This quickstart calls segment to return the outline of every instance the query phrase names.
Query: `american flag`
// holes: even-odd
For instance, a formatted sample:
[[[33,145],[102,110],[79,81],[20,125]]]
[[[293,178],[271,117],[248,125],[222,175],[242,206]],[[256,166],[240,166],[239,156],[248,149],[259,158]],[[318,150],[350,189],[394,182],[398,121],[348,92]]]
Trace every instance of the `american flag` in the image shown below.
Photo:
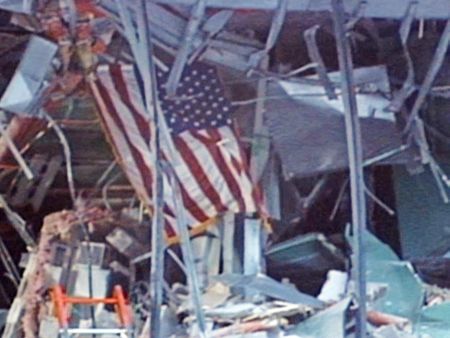
[[[185,69],[177,91],[177,96],[172,98],[167,96],[165,85],[169,72],[157,69],[159,102],[172,136],[176,157],[174,170],[181,184],[180,188],[189,226],[196,227],[227,211],[252,213],[257,211],[257,195],[249,176],[247,164],[236,134],[232,126],[230,102],[226,99],[215,68],[201,63],[197,63]],[[150,145],[154,126],[145,109],[141,94],[141,88],[132,65],[102,65],[97,69],[96,76],[90,83],[102,122],[105,131],[117,158],[140,199],[152,209],[152,163],[153,153]],[[164,207],[167,232],[169,236],[174,234],[176,227],[173,196],[168,177],[164,174]],[[164,156],[168,153],[163,148]]]

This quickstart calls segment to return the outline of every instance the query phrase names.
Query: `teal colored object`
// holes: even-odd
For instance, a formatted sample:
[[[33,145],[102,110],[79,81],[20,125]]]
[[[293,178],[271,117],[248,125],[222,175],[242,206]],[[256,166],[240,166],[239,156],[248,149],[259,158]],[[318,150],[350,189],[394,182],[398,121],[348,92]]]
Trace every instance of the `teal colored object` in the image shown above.
[[[379,311],[407,318],[413,322],[417,320],[424,300],[424,291],[421,282],[417,276],[413,273],[411,265],[406,262],[381,261],[368,265],[367,278],[368,282],[384,283],[389,285],[385,296],[381,298],[375,303],[374,308]]]
[[[395,252],[389,246],[378,239],[378,238],[368,231],[366,231],[363,240],[364,245],[364,249],[367,254],[367,258],[366,256],[368,262],[389,261],[399,261],[399,259]]]
[[[375,310],[407,318],[414,322],[418,319],[422,306],[424,298],[424,291],[421,280],[414,272],[412,267],[409,262],[401,261],[392,250],[389,246],[385,244],[368,231],[364,232],[364,248],[366,253],[367,271],[367,281],[370,283],[377,283],[386,284],[388,287],[386,294],[377,301],[374,305]]]
[[[444,303],[424,309],[421,313],[419,320],[415,326],[415,332],[420,336],[430,337],[435,338],[446,338],[450,337],[450,303]]]
[[[309,233],[311,234],[301,235],[284,242],[272,246],[266,253],[266,257],[276,266],[281,269],[286,266],[295,265],[310,268],[314,270],[321,269],[325,270],[335,268],[336,264],[343,264],[345,258],[339,249],[338,249],[326,239],[324,235],[317,233]]]
[[[439,254],[445,252],[450,246],[450,208],[449,204],[445,204],[440,194],[434,178],[428,167],[422,174],[410,175],[404,167],[398,166],[394,168],[394,178],[396,199],[397,213],[399,223],[400,239],[403,258],[409,260],[413,258],[427,257],[435,253]],[[444,171],[450,172],[448,166],[442,165]]]

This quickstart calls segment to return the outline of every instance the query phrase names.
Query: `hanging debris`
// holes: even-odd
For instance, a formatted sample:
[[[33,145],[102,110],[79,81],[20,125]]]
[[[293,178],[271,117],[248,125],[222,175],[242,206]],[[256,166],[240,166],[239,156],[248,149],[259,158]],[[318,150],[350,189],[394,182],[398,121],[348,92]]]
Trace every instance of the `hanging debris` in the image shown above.
[[[195,0],[114,1],[110,0],[0,0],[0,320],[4,338],[115,335],[163,338],[168,337],[343,337],[447,337],[450,326],[448,267],[450,241],[447,224],[450,180],[446,158],[450,155],[448,101],[450,66],[448,0],[387,1]]]

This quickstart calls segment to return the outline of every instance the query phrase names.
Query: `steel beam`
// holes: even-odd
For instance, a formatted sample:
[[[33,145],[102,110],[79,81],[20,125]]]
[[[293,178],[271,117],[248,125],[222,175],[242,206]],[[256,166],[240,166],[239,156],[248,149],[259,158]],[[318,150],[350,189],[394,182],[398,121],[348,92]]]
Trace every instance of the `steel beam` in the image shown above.
[[[285,19],[287,11],[287,0],[279,0],[278,5],[273,17],[271,26],[264,50],[262,50],[257,52],[251,56],[250,61],[250,66],[253,68],[257,68],[262,60],[264,60],[270,51],[274,46],[281,32]]]
[[[354,277],[356,285],[356,297],[358,302],[357,323],[357,338],[365,338],[367,335],[366,320],[367,322],[366,303],[366,270],[365,253],[363,245],[363,235],[366,229],[366,204],[364,190],[363,161],[361,135],[355,92],[355,88],[353,78],[353,69],[351,52],[346,34],[345,25],[345,14],[343,0],[332,0],[333,12],[333,19],[339,63],[342,81],[341,87],[345,113],[346,136],[347,142],[349,166],[350,170],[350,178],[352,213],[352,219],[354,246],[354,258],[353,262],[354,268]]]
[[[422,85],[419,91],[418,97],[414,103],[407,125],[405,129],[409,129],[413,121],[418,118],[419,112],[427,97],[437,76],[439,71],[441,68],[446,56],[446,54],[450,44],[450,19],[449,19],[443,31],[439,42],[434,55],[427,73]]]
[[[199,29],[205,13],[205,0],[199,0],[196,4],[191,13],[191,17],[185,29],[185,35],[182,43],[176,56],[174,63],[170,72],[169,77],[167,81],[167,91],[168,95],[172,97],[176,96],[177,87],[182,76],[183,69],[186,64],[188,60],[189,55],[193,47],[194,38],[197,33]]]
[[[141,34],[139,42],[139,51],[146,52],[146,55],[135,55],[135,58],[143,57],[138,64],[141,68],[139,69],[144,85],[144,97],[146,110],[155,125],[151,148],[154,150],[153,164],[154,176],[154,181],[152,194],[153,198],[153,205],[151,246],[152,250],[150,278],[150,293],[151,297],[150,312],[150,337],[155,338],[161,338],[161,309],[163,298],[164,268],[164,253],[165,249],[164,230],[164,219],[163,206],[164,202],[163,189],[163,175],[161,163],[161,124],[158,104],[157,100],[156,77],[156,72],[153,60],[153,51],[150,31],[148,22],[147,1],[141,0],[137,15],[140,16],[138,30]]]
[[[361,17],[400,19],[404,17],[407,12],[411,2],[403,0],[364,0],[365,5],[364,12]],[[280,0],[206,0],[206,5],[211,8],[232,9],[239,10],[237,9],[276,10]],[[417,2],[417,10],[415,16],[416,19],[448,19],[450,8],[450,0],[421,0]],[[287,11],[332,11],[332,0],[287,0]],[[151,2],[170,5],[185,5],[192,6],[196,4],[198,0],[151,0]],[[345,13],[350,14],[354,13],[359,8],[362,1],[348,0],[343,0],[343,6]]]
[[[330,99],[337,99],[334,89],[333,84],[330,79],[324,62],[319,49],[316,38],[317,32],[320,27],[319,25],[316,25],[304,31],[304,37],[306,44],[308,53],[311,60],[313,62],[316,64],[316,71],[319,78],[322,83],[328,98]]]
[[[21,238],[30,248],[34,248],[36,245],[35,241],[27,230],[27,226],[25,220],[12,210],[7,203],[5,198],[0,194],[0,207],[4,212],[7,218],[10,222],[13,227],[17,232]]]
[[[194,308],[194,312],[197,322],[199,333],[202,337],[206,337],[206,326],[205,319],[202,308],[201,296],[198,276],[195,268],[193,251],[188,228],[188,223],[186,219],[186,213],[182,198],[181,192],[180,183],[173,168],[172,168],[168,162],[165,169],[169,176],[171,185],[173,192],[173,198],[177,221],[177,227],[180,235],[181,241],[180,245],[182,250],[183,260],[186,266],[186,271],[190,295]]]
[[[19,285],[20,281],[20,274],[12,258],[10,253],[7,248],[1,236],[0,237],[0,260],[1,260],[3,264],[5,269],[9,275],[10,279],[12,280],[16,287],[16,289]]]

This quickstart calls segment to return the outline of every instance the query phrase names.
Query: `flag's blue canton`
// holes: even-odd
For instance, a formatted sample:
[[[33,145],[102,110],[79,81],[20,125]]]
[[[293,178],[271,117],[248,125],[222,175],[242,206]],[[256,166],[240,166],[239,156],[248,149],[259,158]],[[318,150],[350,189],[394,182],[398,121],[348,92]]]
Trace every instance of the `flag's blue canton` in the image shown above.
[[[159,98],[162,109],[169,127],[174,134],[178,134],[185,130],[199,130],[213,128],[218,128],[227,125],[231,125],[231,103],[226,99],[222,86],[215,68],[201,63],[196,63],[190,66],[186,66],[177,88],[176,97],[170,98],[167,96],[166,85],[169,73],[158,69],[157,74]]]

